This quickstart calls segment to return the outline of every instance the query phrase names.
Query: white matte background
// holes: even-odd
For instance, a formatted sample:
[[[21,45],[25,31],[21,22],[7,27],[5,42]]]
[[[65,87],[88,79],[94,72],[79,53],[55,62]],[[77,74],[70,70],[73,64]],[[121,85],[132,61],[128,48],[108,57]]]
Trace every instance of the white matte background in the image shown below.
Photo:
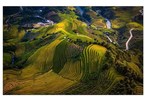
[[[2,80],[3,74],[3,6],[144,6],[145,3],[144,0],[0,0],[0,101],[46,101],[44,100],[51,101],[143,101],[143,98],[145,101],[145,96],[143,95],[131,95],[133,96],[127,95],[106,95],[3,95],[3,78]]]

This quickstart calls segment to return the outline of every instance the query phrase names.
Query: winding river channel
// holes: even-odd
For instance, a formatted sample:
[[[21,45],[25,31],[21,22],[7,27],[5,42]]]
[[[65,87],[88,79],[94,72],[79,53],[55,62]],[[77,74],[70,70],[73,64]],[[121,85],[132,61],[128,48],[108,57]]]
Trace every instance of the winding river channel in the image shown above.
[[[129,34],[130,32],[130,36],[126,43],[126,50],[130,50],[129,49],[128,45],[133,36],[132,33],[132,32],[134,29],[133,27],[131,30],[130,28]]]

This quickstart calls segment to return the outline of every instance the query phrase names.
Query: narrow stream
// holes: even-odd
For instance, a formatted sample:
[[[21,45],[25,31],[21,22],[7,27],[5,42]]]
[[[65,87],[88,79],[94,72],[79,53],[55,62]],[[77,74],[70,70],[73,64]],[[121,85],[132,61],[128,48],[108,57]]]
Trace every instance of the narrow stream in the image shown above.
[[[106,36],[110,42],[113,42],[111,38],[110,37],[106,35]]]
[[[101,10],[97,10],[99,11],[96,11],[96,13],[103,17],[106,21],[106,25],[107,29],[111,29],[112,25],[111,27],[111,23],[110,20],[104,17],[100,14]],[[112,44],[113,41],[112,40],[107,33],[105,34],[108,39]]]
[[[106,17],[106,23],[107,29],[111,29],[111,24],[110,19],[109,21]]]
[[[111,24],[110,20],[106,19],[106,25],[107,29],[111,29]],[[107,35],[105,34],[108,39],[111,43],[113,42],[111,38]]]
[[[37,15],[33,17],[39,18],[43,20],[48,23],[52,23],[50,24],[54,25],[54,22],[50,20],[48,20],[38,15]]]

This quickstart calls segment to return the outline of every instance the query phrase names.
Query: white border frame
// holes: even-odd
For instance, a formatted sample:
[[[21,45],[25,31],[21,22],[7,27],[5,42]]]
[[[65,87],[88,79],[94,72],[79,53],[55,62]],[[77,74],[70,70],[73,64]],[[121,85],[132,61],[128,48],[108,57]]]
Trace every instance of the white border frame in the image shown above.
[[[128,100],[135,101],[142,101],[142,98],[143,100],[145,96],[144,95],[136,96],[138,95],[128,96],[114,96],[108,95],[110,96],[103,95],[99,96],[99,95],[80,95],[82,96],[78,95],[74,96],[75,95],[70,96],[70,95],[65,96],[63,95],[52,95],[54,96],[48,95],[36,95],[32,96],[28,95],[29,96],[23,95],[19,95],[21,96],[15,95],[3,95],[3,86],[2,88],[3,82],[2,76],[3,74],[3,37],[3,6],[144,6],[145,3],[144,0],[50,0],[52,1],[48,0],[0,0],[0,25],[1,23],[0,32],[0,47],[1,45],[0,52],[0,65],[1,69],[0,74],[0,92],[1,96],[0,97],[1,101],[10,101],[15,100],[13,101],[18,101],[23,100],[21,101],[32,100],[39,101],[44,100],[61,101],[59,100],[66,101],[76,101],[81,100],[85,101],[98,100],[102,101],[102,100],[106,101],[111,100],[111,101],[115,100],[124,101]],[[145,40],[145,36],[144,34],[144,38]]]

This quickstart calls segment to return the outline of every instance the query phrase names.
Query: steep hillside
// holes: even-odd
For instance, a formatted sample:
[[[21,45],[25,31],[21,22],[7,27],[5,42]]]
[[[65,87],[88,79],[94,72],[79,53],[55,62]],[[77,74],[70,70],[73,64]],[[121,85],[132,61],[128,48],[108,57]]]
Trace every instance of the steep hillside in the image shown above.
[[[142,7],[90,7],[79,6],[75,7],[23,7],[20,9],[14,7],[10,8],[4,8],[3,47],[3,82],[4,86],[3,92],[10,95],[17,94],[65,94],[96,95],[123,95],[128,94],[139,95],[143,95],[143,35],[142,12]],[[15,9],[10,11],[6,12],[10,9]]]

